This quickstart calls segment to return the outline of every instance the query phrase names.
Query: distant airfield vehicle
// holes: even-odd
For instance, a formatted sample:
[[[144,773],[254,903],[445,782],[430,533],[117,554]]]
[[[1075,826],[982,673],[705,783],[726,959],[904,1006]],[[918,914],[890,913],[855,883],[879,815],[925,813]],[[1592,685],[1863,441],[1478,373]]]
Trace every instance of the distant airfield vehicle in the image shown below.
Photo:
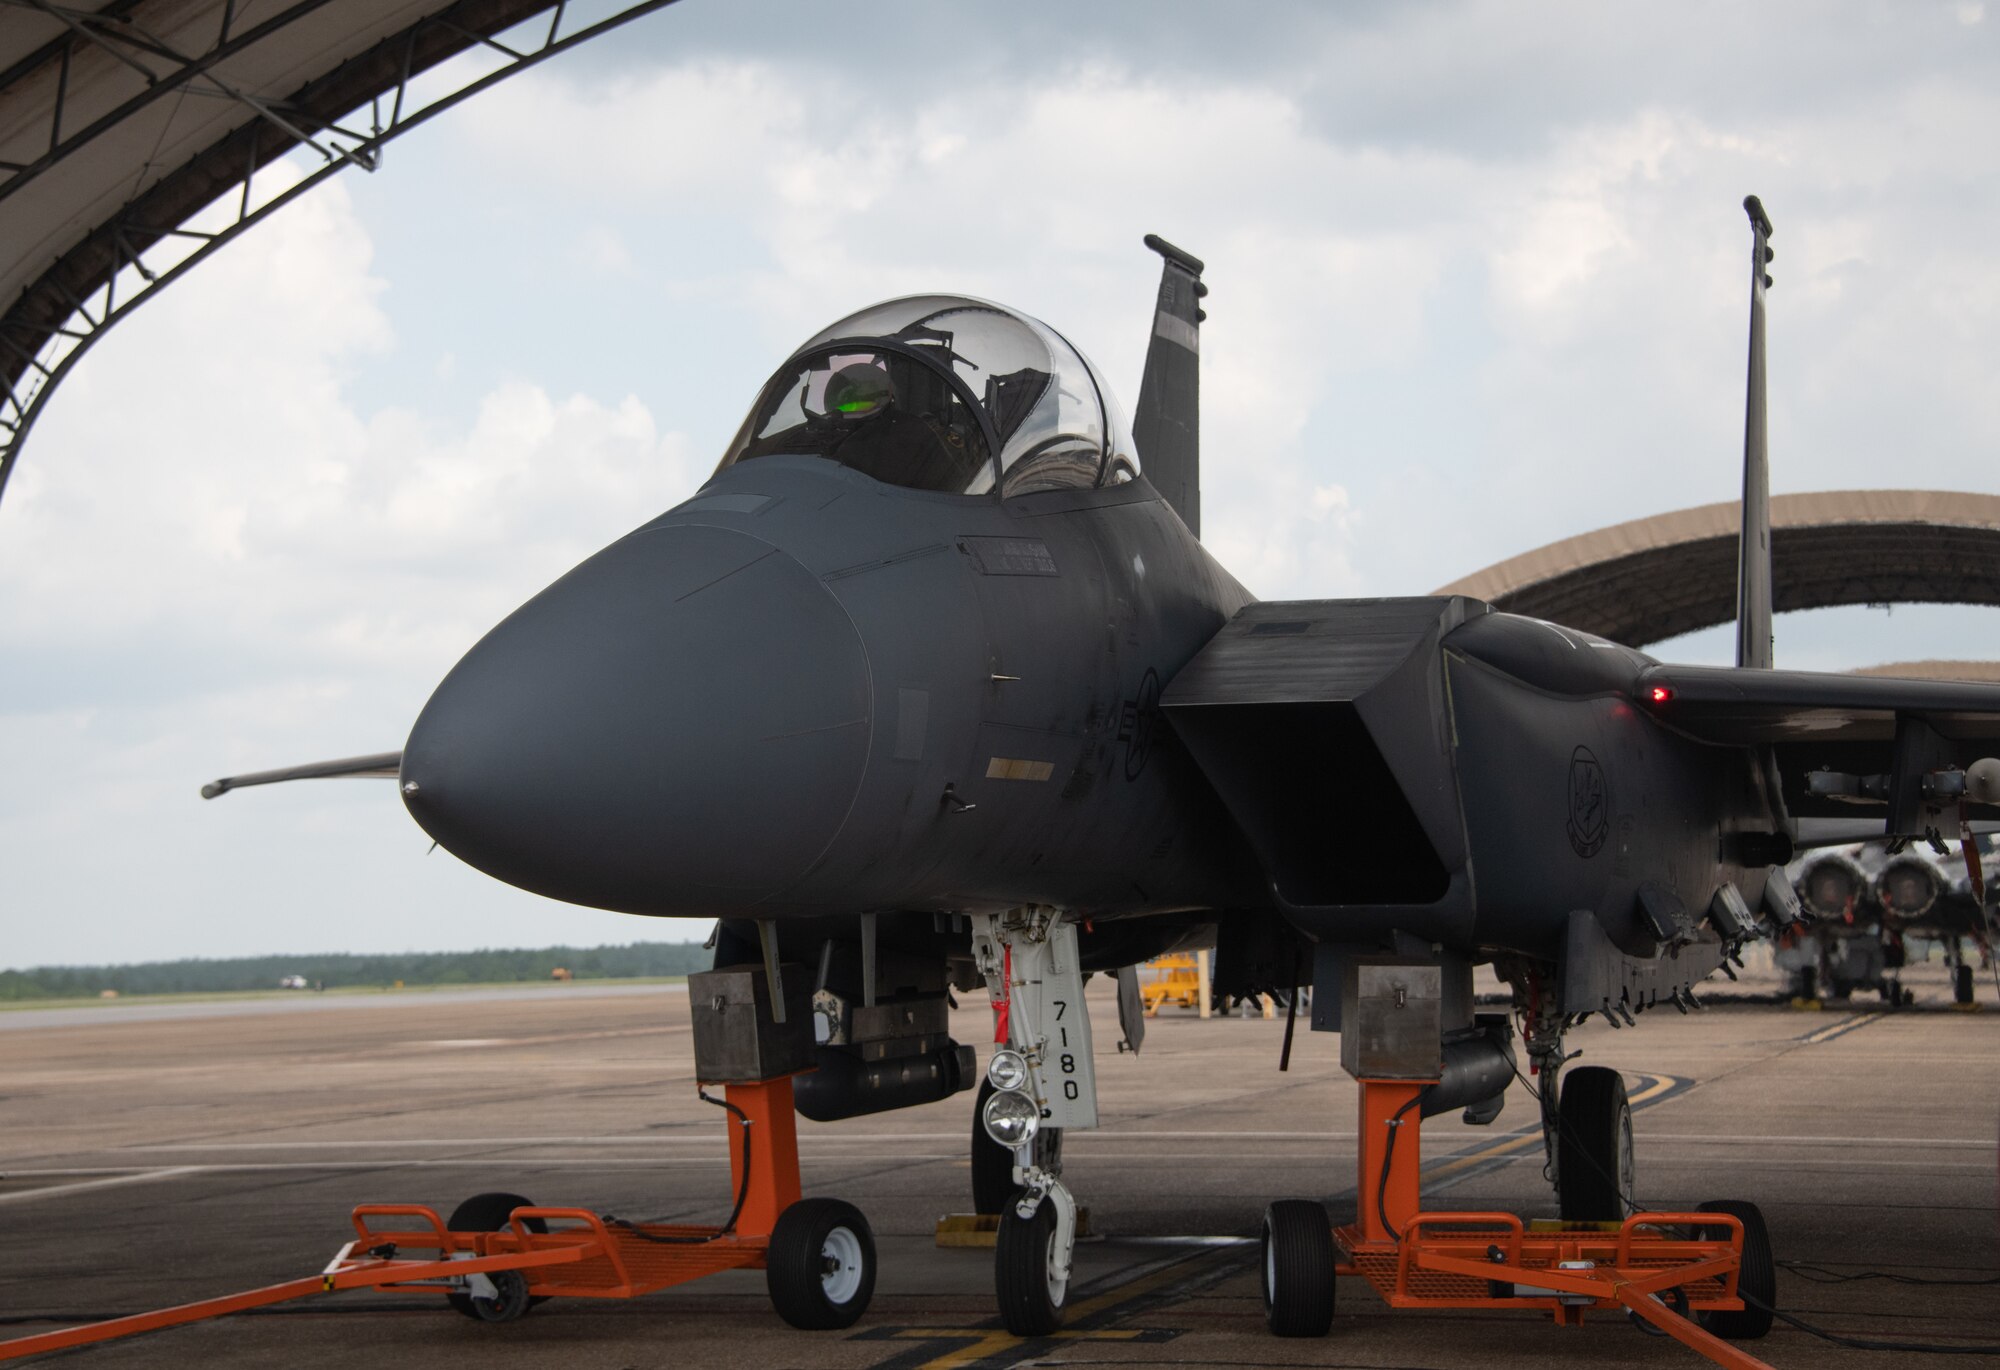
[[[1055,328],[998,304],[946,294],[891,299],[818,332],[777,368],[703,488],[576,567],[491,630],[438,685],[401,751],[302,771],[394,774],[409,812],[442,846],[500,880],[559,900],[644,915],[718,916],[717,966],[764,963],[768,982],[811,977],[819,1069],[797,1080],[799,1110],[827,1120],[934,1101],[975,1083],[974,1053],[948,1037],[948,992],[985,987],[1006,1011],[975,1128],[974,1185],[1003,1193],[995,1285],[1011,1331],[1052,1331],[1066,1300],[1076,1205],[1060,1176],[1059,1130],[1097,1123],[1089,1022],[1077,1002],[1084,972],[1119,972],[1128,1039],[1142,1030],[1131,966],[1212,939],[1217,995],[1312,992],[1312,1026],[1337,1029],[1344,973],[1382,956],[1435,977],[1439,1073],[1421,1108],[1489,1122],[1517,1073],[1513,1022],[1536,1075],[1549,1168],[1566,1219],[1620,1219],[1634,1195],[1629,1104],[1616,1070],[1565,1067],[1564,1033],[1595,1014],[1620,1027],[1663,1002],[1688,1009],[1696,984],[1803,915],[1785,864],[1816,842],[1954,836],[1968,808],[2000,801],[2000,686],[1772,670],[1763,324],[1770,224],[1753,198],[1752,306],[1737,669],[1672,666],[1605,639],[1459,597],[1259,602],[1200,543],[1198,359],[1202,262],[1153,237],[1165,264],[1132,428],[1096,368]],[[1513,992],[1513,1018],[1473,1013],[1472,967],[1489,961]],[[209,793],[299,772],[216,781]]]

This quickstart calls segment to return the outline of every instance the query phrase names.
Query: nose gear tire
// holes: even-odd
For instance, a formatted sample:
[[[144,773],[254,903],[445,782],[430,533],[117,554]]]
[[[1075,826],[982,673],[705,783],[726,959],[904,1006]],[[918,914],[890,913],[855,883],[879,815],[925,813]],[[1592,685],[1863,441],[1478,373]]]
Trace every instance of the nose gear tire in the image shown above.
[[[1005,1330],[1017,1337],[1047,1336],[1061,1328],[1068,1281],[1056,1282],[1051,1275],[1057,1222],[1052,1202],[1045,1201],[1037,1205],[1031,1218],[1022,1218],[1010,1202],[1002,1212],[995,1245],[995,1274],[997,1299]]]

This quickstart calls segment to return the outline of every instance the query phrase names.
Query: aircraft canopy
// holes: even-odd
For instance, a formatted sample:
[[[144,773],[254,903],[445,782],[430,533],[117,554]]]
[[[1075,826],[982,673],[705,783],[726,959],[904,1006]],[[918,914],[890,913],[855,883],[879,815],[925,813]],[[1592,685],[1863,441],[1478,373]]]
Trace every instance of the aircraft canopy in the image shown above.
[[[887,301],[851,315],[814,336],[769,381],[719,467],[774,454],[810,455],[834,460],[892,485],[948,493],[1013,495],[1126,481],[1139,470],[1128,426],[1097,370],[1059,334],[1037,320],[995,304],[965,297],[929,295]]]

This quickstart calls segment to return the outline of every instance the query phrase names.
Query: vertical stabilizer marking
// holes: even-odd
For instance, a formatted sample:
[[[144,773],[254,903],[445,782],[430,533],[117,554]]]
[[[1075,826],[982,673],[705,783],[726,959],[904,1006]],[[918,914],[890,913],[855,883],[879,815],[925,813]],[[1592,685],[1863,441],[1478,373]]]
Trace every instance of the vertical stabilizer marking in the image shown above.
[[[1199,324],[1205,316],[1197,301],[1207,292],[1200,279],[1204,266],[1201,260],[1154,235],[1146,235],[1145,245],[1163,257],[1163,271],[1133,426],[1133,439],[1144,474],[1198,538],[1200,531],[1199,450]]]

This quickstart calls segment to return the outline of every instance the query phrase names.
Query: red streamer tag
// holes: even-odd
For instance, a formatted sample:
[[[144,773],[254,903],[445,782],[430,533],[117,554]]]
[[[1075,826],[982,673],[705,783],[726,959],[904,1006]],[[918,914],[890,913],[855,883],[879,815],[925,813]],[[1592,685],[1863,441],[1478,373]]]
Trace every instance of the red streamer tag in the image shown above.
[[[1011,948],[1003,946],[1003,982],[999,992],[991,995],[995,1021],[995,1035],[994,1040],[997,1045],[1006,1045],[1009,1040],[1011,995]]]

